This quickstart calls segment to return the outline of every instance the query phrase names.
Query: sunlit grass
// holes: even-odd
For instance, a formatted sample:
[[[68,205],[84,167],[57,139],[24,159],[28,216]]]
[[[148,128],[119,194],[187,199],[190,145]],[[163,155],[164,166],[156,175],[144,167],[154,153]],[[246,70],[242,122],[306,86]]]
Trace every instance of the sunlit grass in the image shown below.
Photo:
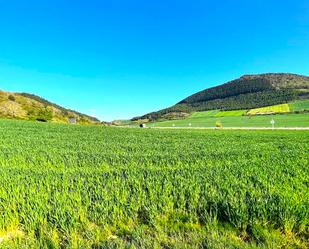
[[[299,132],[283,131],[199,131],[109,128],[90,126],[74,126],[2,120],[0,124],[0,230],[0,248],[192,248],[306,248],[308,232],[308,155],[309,133],[305,131]]]

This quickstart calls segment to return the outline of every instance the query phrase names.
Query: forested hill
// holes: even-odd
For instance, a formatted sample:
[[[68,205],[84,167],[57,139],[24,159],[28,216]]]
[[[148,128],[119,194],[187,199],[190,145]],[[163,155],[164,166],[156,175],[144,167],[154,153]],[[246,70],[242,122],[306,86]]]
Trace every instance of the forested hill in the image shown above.
[[[75,121],[80,124],[86,124],[99,123],[100,121],[93,117],[71,110],[67,109],[56,104],[50,102],[38,96],[32,94],[24,93],[15,93],[0,91],[0,118],[6,118],[28,120],[35,120],[45,122],[58,122],[67,123],[72,117]]]
[[[215,87],[209,88],[194,94],[186,98],[170,108],[164,109],[157,112],[150,113],[140,117],[133,118],[133,120],[142,119],[156,120],[167,115],[181,116],[196,111],[202,111],[218,109],[221,110],[229,110],[248,109],[285,103],[299,99],[305,99],[309,98],[309,77],[293,74],[277,73],[268,73],[270,74],[250,75],[245,75],[240,78]]]

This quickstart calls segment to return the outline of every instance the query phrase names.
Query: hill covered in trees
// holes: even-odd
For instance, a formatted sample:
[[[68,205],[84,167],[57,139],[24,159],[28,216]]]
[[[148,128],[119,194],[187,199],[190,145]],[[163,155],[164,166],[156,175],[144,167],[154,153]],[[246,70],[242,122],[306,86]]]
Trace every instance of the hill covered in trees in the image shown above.
[[[150,113],[140,117],[136,117],[131,120],[145,119],[152,120],[175,118],[183,117],[192,112],[212,110],[230,110],[249,109],[285,103],[300,99],[309,99],[309,77],[294,74],[278,73],[268,73],[270,74],[249,75],[245,75],[240,78],[215,87],[209,88],[194,94],[184,99],[175,105],[171,107],[155,112]]]
[[[71,110],[67,109],[56,104],[50,102],[38,96],[32,94],[24,93],[15,93],[0,91],[0,118],[8,118],[26,120],[35,120],[45,122],[58,122],[67,123],[71,118],[75,120],[80,124],[86,124],[99,123],[100,121],[93,117]]]

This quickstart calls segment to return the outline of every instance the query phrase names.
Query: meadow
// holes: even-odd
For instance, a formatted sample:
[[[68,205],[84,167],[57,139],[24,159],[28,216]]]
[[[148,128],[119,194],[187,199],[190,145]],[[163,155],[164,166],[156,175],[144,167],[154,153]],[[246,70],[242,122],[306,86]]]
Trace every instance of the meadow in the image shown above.
[[[172,120],[151,123],[147,124],[150,127],[187,127],[191,124],[192,127],[215,127],[216,122],[220,122],[223,127],[266,127],[270,128],[271,126],[270,120],[274,119],[276,123],[275,127],[279,128],[290,127],[309,127],[309,113],[291,114],[285,114],[265,115],[247,116],[243,116],[243,111],[227,111],[223,112],[213,111],[208,111],[206,112],[198,112],[194,113],[190,116],[184,119]]]
[[[308,161],[309,131],[246,131],[208,130],[166,130],[66,125],[20,121],[0,120],[0,248],[221,248],[308,248],[309,228],[309,166]]]

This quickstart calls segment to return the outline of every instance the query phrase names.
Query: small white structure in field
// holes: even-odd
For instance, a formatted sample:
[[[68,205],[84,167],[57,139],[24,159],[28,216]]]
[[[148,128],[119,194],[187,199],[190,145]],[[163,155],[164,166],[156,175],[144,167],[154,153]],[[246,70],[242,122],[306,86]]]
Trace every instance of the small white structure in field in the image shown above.
[[[141,128],[146,128],[146,124],[143,123],[138,126]]]
[[[77,119],[74,117],[70,117],[68,121],[70,125],[71,124],[77,124]]]
[[[270,122],[272,126],[272,129],[276,128],[275,127],[275,120],[273,118]]]

